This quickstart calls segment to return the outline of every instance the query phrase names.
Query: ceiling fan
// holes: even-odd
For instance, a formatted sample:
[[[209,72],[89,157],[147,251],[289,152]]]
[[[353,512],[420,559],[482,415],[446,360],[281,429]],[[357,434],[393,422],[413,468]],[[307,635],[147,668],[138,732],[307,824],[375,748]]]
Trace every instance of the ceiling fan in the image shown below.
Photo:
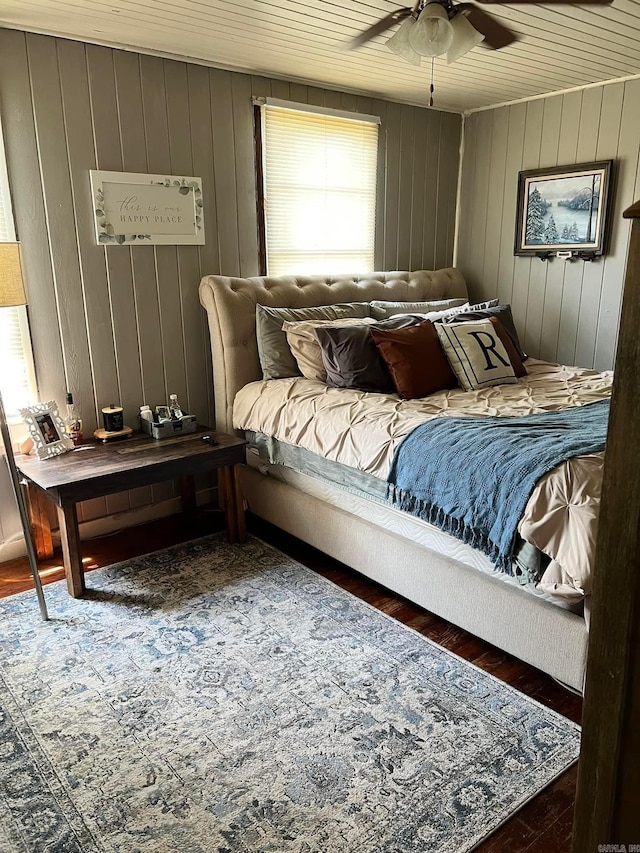
[[[398,9],[388,14],[354,38],[348,47],[357,48],[401,22],[400,28],[385,42],[390,49],[412,64],[419,65],[422,57],[435,57],[446,53],[448,64],[455,61],[482,41],[487,48],[495,50],[506,47],[517,40],[518,36],[495,17],[471,2],[454,3],[450,0],[419,0],[413,6]],[[607,5],[613,0],[546,0],[545,4],[584,5],[588,4]],[[536,4],[539,0],[506,0],[511,4]],[[479,0],[483,3],[500,4],[503,0]]]

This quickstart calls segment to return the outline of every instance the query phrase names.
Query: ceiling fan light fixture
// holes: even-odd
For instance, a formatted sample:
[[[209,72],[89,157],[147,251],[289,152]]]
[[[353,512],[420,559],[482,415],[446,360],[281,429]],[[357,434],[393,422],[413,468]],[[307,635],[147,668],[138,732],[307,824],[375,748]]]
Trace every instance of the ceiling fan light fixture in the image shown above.
[[[390,49],[408,62],[419,67],[421,60],[420,55],[415,51],[410,42],[410,35],[416,22],[413,16],[408,16],[403,22],[393,35],[387,40],[386,44]]]
[[[410,30],[409,39],[412,48],[422,56],[437,56],[447,52],[453,40],[454,32],[446,10],[440,2],[430,2],[423,9],[414,25]]]
[[[447,63],[450,64],[454,62],[484,40],[485,36],[474,28],[463,13],[458,13],[449,21],[453,31],[453,40],[447,52]]]

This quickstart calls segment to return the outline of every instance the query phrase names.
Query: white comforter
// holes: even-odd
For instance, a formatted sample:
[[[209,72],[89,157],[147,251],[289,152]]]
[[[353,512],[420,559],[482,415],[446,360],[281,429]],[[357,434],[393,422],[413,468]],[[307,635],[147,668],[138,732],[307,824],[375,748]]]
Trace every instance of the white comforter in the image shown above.
[[[505,385],[469,392],[457,388],[416,400],[404,401],[395,396],[332,388],[317,381],[298,378],[253,382],[241,389],[234,403],[234,427],[260,432],[386,480],[397,444],[413,429],[429,418],[464,415],[511,416],[576,407],[610,397],[613,373],[558,365],[529,358],[526,364],[529,374],[514,385]],[[591,592],[591,569],[595,540],[602,473],[603,453],[572,458],[538,481],[518,527],[521,536],[553,559],[538,586],[573,603]]]

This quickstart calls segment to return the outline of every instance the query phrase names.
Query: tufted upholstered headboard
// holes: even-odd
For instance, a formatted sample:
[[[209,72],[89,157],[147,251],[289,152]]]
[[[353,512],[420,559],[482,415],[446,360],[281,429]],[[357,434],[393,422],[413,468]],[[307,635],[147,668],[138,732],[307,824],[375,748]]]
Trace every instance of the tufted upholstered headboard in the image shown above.
[[[257,348],[255,310],[256,304],[275,307],[307,307],[349,302],[367,302],[372,300],[417,301],[446,298],[467,297],[467,290],[463,277],[457,269],[450,268],[434,271],[396,272],[374,272],[361,276],[264,277],[240,278],[212,275],[203,277],[199,288],[200,301],[207,311],[212,351],[217,429],[233,433],[232,408],[236,392],[245,385],[262,377]]]

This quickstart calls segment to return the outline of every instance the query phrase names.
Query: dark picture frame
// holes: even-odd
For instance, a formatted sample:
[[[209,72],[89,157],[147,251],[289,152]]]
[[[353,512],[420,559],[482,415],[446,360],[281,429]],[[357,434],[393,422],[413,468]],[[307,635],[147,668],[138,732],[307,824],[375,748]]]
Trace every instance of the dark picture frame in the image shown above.
[[[519,172],[514,254],[518,256],[536,256],[547,257],[557,254],[566,258],[575,256],[587,260],[603,255],[606,249],[613,166],[613,159],[573,165],[523,171]]]

